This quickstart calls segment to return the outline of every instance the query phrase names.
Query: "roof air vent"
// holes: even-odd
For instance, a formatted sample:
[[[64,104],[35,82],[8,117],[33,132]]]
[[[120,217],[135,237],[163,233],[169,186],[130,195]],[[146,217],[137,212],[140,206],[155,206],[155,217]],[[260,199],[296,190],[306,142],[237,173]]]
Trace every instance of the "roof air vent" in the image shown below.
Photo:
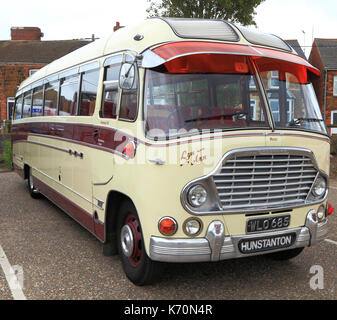
[[[260,32],[255,30],[250,29],[240,26],[236,26],[240,31],[246,40],[253,44],[271,47],[284,50],[291,52],[292,50],[290,46],[284,41],[280,38],[274,35]]]
[[[227,22],[220,20],[197,19],[177,18],[161,18],[168,23],[177,36],[184,38],[211,39],[225,41],[229,41],[236,42],[240,40],[239,36],[233,28]]]

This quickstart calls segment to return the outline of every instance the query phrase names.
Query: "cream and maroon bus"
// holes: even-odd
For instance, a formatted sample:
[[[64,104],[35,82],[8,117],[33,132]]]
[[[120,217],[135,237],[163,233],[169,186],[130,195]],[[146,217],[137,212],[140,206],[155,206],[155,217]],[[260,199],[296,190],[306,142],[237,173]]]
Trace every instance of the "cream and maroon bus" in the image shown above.
[[[28,190],[33,198],[44,196],[61,208],[101,241],[105,255],[119,253],[126,276],[137,285],[149,284],[155,280],[167,263],[213,261],[265,254],[276,259],[289,259],[298,255],[304,248],[315,244],[326,237],[328,230],[328,215],[334,210],[327,202],[330,141],[310,80],[319,74],[318,70],[301,57],[285,42],[276,36],[258,32],[220,20],[154,18],[119,30],[106,39],[93,42],[53,62],[34,74],[21,84],[16,95],[12,129],[13,167],[28,183]]]

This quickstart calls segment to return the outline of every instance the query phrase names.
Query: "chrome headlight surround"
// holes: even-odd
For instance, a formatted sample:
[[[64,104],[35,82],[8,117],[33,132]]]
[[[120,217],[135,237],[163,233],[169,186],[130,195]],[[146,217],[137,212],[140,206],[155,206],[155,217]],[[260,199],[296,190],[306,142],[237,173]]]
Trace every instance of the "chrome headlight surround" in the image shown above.
[[[220,211],[219,202],[213,181],[209,177],[204,179],[200,178],[190,182],[183,189],[180,196],[182,205],[188,212],[196,215],[203,214],[206,212],[215,212]],[[191,193],[197,191],[198,187],[200,190],[204,189],[207,194],[206,200],[198,206],[194,205],[190,198]]]

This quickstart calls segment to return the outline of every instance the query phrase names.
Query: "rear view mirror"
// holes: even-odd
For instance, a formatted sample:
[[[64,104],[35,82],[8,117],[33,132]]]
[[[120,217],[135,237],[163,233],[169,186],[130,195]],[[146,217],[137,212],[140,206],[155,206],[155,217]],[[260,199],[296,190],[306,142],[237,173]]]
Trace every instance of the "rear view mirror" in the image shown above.
[[[123,63],[121,67],[120,73],[119,76],[119,85],[121,89],[130,89],[133,87],[135,80],[135,65],[130,63]]]

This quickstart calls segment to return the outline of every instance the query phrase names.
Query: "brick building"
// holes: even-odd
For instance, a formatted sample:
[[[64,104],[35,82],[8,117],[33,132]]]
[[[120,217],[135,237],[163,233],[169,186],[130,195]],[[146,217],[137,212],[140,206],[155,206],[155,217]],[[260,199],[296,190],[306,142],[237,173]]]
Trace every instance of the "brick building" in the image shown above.
[[[320,70],[321,74],[320,77],[313,79],[313,83],[317,98],[327,125],[337,125],[337,39],[321,39],[315,38],[309,58],[309,62]],[[337,128],[331,128],[331,133],[337,134]]]
[[[303,50],[302,49],[302,48],[299,43],[298,40],[294,39],[295,40],[284,40],[287,44],[291,46],[297,53],[299,56],[306,60],[307,60],[307,59]]]
[[[41,68],[47,64],[89,43],[87,40],[70,40],[48,41],[41,41],[42,34],[40,29],[35,27],[15,27],[11,29],[11,40],[4,41],[0,41],[0,120],[5,120],[10,118],[11,111],[16,91],[20,83],[32,73],[36,70]]]

